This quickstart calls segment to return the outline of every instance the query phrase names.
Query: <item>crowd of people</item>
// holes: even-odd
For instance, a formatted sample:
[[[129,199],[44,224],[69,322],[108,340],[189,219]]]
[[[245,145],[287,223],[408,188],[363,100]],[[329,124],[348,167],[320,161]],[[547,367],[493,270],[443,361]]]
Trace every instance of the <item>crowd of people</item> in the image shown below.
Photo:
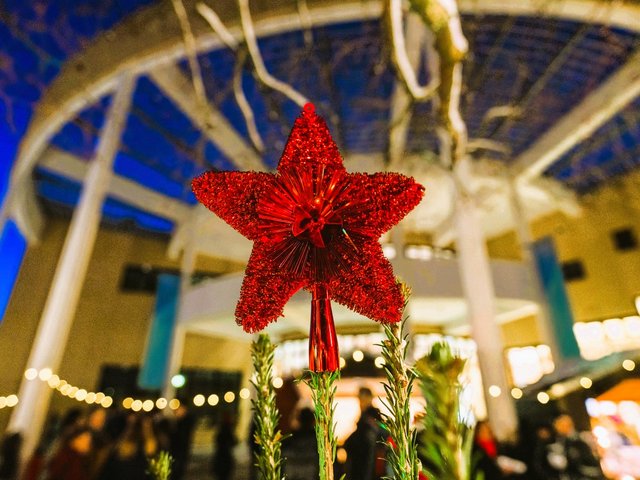
[[[589,435],[577,431],[571,416],[561,413],[549,425],[540,425],[535,432],[535,439],[520,438],[518,444],[500,444],[494,437],[488,422],[480,422],[476,425],[471,456],[472,478],[483,478],[487,480],[605,480],[594,446],[589,441]],[[346,440],[343,446],[346,456],[344,465],[336,464],[338,470],[337,479],[344,473],[349,480],[378,480],[392,476],[384,459],[389,445],[388,433],[381,425],[381,414],[373,405],[374,396],[369,388],[364,387],[359,390],[360,416],[355,430]],[[314,480],[318,478],[316,445],[313,430],[313,411],[303,409],[300,413],[299,427],[285,443],[283,449],[286,478],[294,480]]]
[[[172,418],[152,413],[124,411],[109,415],[106,409],[97,407],[87,411],[72,409],[61,418],[52,418],[34,454],[29,458],[23,471],[19,473],[21,437],[19,433],[9,434],[3,441],[0,472],[0,480],[80,480],[137,480],[148,478],[149,460],[161,451],[168,451],[173,459],[171,480],[183,480],[195,422],[185,406],[180,406]]]
[[[137,480],[147,478],[148,461],[161,451],[168,451],[173,459],[171,480],[184,480],[195,422],[183,404],[172,417],[150,413],[121,412],[109,415],[105,409],[95,408],[87,412],[72,410],[46,430],[40,444],[28,462],[19,480]],[[481,471],[485,480],[601,480],[605,478],[593,446],[586,435],[578,433],[569,414],[560,414],[550,424],[538,426],[534,439],[520,438],[521,449],[511,444],[502,445],[495,439],[487,421],[476,424],[472,453],[473,478]],[[373,405],[374,394],[364,386],[359,392],[360,414],[355,431],[344,441],[342,461],[336,463],[338,478],[345,473],[348,480],[379,480],[390,475],[385,459],[389,445],[388,433],[382,428],[380,412]],[[313,411],[307,407],[299,411],[292,434],[282,444],[283,472],[288,480],[318,480],[318,458]],[[237,444],[234,418],[227,414],[215,429],[213,454],[210,464],[210,472],[215,480],[231,480],[234,476],[235,462],[234,451]],[[19,434],[11,434],[4,438],[0,452],[0,480],[17,480],[21,439]],[[255,452],[255,443],[250,439],[250,444]],[[255,468],[250,476],[256,478]]]
[[[487,422],[481,422],[476,426],[472,458],[477,470],[482,471],[486,479],[559,480],[605,480],[595,448],[590,439],[590,434],[578,432],[572,419],[568,414],[562,413],[555,418],[551,424],[538,425],[533,439],[521,438],[518,445],[514,444],[501,445],[494,437]]]

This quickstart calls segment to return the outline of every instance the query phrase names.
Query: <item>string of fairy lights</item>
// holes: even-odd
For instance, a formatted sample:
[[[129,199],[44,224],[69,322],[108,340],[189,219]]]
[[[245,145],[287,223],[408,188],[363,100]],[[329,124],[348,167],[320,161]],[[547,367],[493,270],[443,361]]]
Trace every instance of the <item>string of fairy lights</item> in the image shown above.
[[[62,395],[79,402],[109,408],[115,404],[112,397],[102,392],[95,392],[75,386],[55,374],[48,368],[40,369],[28,368],[24,375],[27,380],[46,382],[48,386]],[[177,398],[167,399],[162,397],[155,399],[136,399],[132,397],[127,397],[122,402],[122,407],[127,410],[149,412],[154,409],[161,410],[168,408],[172,410],[177,410],[181,404]],[[238,393],[229,390],[221,397],[215,393],[207,396],[203,394],[196,394],[192,400],[193,405],[197,407],[209,406],[214,407],[223,402],[230,404],[237,400],[248,400],[251,395],[249,388],[243,386]],[[552,400],[563,397],[571,387],[566,385],[557,384],[552,386],[547,390],[538,392],[536,398],[539,403],[546,404]],[[20,402],[17,393],[6,396],[0,396],[0,410],[15,407]],[[586,376],[574,380],[581,387],[586,390],[591,389],[594,380]],[[524,391],[520,388],[514,386],[509,393],[516,400],[523,399]],[[636,369],[636,363],[630,359],[625,359],[622,363],[623,369],[630,372]],[[503,393],[498,386],[493,385],[488,388],[488,394],[496,398]],[[277,390],[285,384],[281,377],[274,377],[272,383]]]
[[[110,409],[114,404],[113,398],[103,392],[94,392],[74,385],[53,372],[50,368],[44,368],[40,370],[29,368],[24,373],[25,378],[30,381],[41,381],[60,394],[69,398],[88,405],[95,405]],[[162,397],[151,399],[139,399],[128,397],[122,401],[122,407],[127,410],[149,412],[155,409],[160,410],[166,409],[177,410],[181,404],[180,400],[176,398],[169,399]],[[223,402],[231,405],[236,399],[247,400],[252,396],[249,388],[243,387],[238,392],[228,391],[221,396],[214,394],[206,395],[197,393],[192,399],[193,406],[202,407],[206,405],[213,407]],[[6,396],[0,396],[0,409],[15,407],[20,402],[17,393]],[[277,389],[283,387],[284,381],[281,377],[274,377],[272,381],[273,386]],[[182,377],[182,381],[177,383],[184,386],[184,377],[179,375],[175,377]]]

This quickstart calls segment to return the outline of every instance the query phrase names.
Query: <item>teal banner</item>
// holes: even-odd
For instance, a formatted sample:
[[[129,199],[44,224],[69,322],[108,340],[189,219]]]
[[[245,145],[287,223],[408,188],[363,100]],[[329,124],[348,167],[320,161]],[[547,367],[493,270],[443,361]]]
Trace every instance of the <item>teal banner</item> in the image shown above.
[[[557,256],[554,242],[551,237],[545,237],[533,243],[533,251],[543,291],[549,306],[549,321],[551,325],[551,329],[558,347],[558,352],[562,357],[560,361],[580,358],[579,348],[573,330],[574,320],[568,296],[566,291],[563,274]]]
[[[150,390],[162,389],[166,377],[170,359],[173,335],[177,318],[179,297],[180,279],[178,275],[160,274],[157,281],[157,290],[154,314],[148,336],[145,355],[138,379],[139,388]]]

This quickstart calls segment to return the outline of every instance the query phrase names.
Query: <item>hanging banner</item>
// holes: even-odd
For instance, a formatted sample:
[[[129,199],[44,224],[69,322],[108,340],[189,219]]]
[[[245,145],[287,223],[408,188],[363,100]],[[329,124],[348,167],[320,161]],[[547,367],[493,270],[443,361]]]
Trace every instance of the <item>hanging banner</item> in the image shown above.
[[[144,356],[138,379],[138,386],[143,389],[150,390],[157,390],[162,388],[166,377],[170,359],[173,335],[178,311],[180,280],[179,275],[165,274],[159,274],[157,281],[156,301],[153,318],[150,327]]]
[[[549,314],[550,330],[554,336],[561,359],[557,359],[555,363],[561,363],[561,360],[580,359],[580,353],[573,329],[574,321],[569,299],[566,291],[563,274],[557,256],[554,242],[551,237],[545,237],[533,243],[533,248],[538,274],[540,278],[543,292],[549,305]]]
[[[22,262],[26,248],[26,240],[12,220],[8,220],[5,225],[0,235],[0,324],[4,317]]]

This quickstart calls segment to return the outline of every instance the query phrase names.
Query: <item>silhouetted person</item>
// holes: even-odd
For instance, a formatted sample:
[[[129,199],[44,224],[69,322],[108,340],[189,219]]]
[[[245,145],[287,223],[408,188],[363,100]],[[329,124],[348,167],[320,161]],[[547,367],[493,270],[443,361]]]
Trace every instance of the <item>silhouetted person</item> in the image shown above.
[[[315,423],[314,412],[309,408],[304,408],[299,411],[298,418],[299,428],[292,433],[283,443],[284,470],[287,480],[317,480],[319,477],[319,468],[316,436],[314,427]]]
[[[153,428],[152,418],[147,415],[140,416],[133,414],[127,417],[127,423],[121,438],[116,443],[104,466],[99,478],[103,480],[141,480],[147,477],[148,466],[148,459],[156,455],[158,447]]]
[[[96,406],[90,410],[86,420],[86,424],[92,436],[92,442],[90,454],[90,479],[97,478],[103,467],[110,453],[113,443],[105,429],[107,417],[107,412],[103,407]]]
[[[576,430],[573,420],[569,415],[561,414],[554,420],[553,425],[556,435],[555,441],[547,446],[547,457],[551,472],[549,479],[572,480],[605,479],[604,475],[601,469],[600,464],[590,445],[582,439]]]
[[[0,449],[0,480],[16,480],[19,468],[20,453],[22,442],[22,438],[21,434],[16,432],[16,433],[7,434],[3,440]]]
[[[184,476],[188,463],[195,423],[195,419],[189,411],[184,403],[181,403],[179,408],[175,412],[176,417],[173,430],[171,437],[171,453],[173,457],[172,476],[172,480],[181,480]]]
[[[92,443],[92,435],[90,430],[85,427],[79,427],[74,430],[66,432],[60,440],[56,451],[49,461],[45,470],[45,474],[44,478],[47,480],[87,480],[90,476],[90,455]]]
[[[536,429],[535,436],[535,441],[531,467],[533,480],[553,480],[559,478],[559,472],[550,466],[549,459],[550,447],[555,441],[555,435],[554,431],[550,425],[541,425]]]
[[[233,422],[231,416],[227,414],[223,418],[215,437],[215,449],[212,461],[212,472],[216,480],[231,480],[235,466],[234,449],[237,441],[234,433]]]
[[[483,421],[477,423],[474,435],[474,442],[472,450],[472,456],[476,470],[484,473],[484,479],[498,480],[505,478],[504,474],[497,462],[498,454],[498,444],[488,423]]]
[[[372,480],[378,477],[376,470],[376,449],[378,442],[384,440],[380,435],[380,430],[378,423],[380,417],[380,413],[372,404],[373,398],[373,394],[369,388],[363,387],[359,391],[358,396],[361,412],[361,416],[357,423],[355,431],[349,436],[345,442],[344,447],[347,453],[347,471],[350,473],[346,476],[351,480]]]

